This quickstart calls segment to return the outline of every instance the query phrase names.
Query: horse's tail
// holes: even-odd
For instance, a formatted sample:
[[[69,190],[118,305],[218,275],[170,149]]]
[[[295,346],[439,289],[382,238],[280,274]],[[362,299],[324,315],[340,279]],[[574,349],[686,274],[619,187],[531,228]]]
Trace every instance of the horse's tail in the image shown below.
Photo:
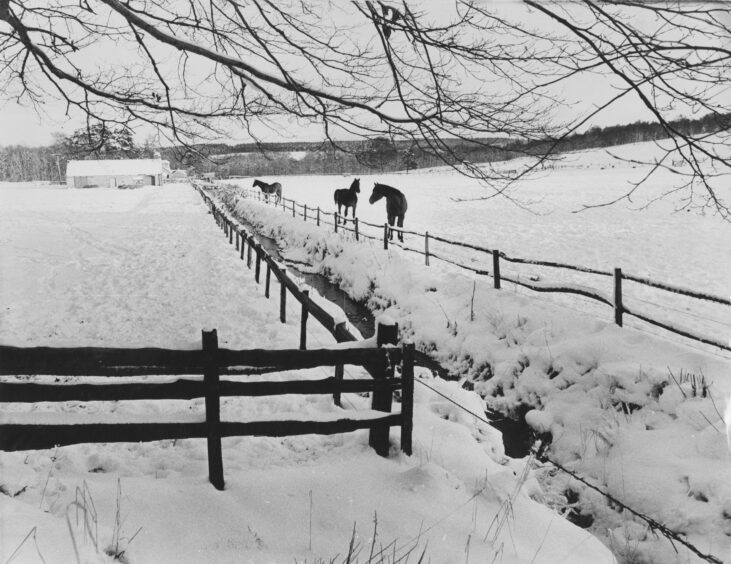
[[[333,194],[334,203],[337,204],[338,204],[338,194],[339,190],[335,190]]]

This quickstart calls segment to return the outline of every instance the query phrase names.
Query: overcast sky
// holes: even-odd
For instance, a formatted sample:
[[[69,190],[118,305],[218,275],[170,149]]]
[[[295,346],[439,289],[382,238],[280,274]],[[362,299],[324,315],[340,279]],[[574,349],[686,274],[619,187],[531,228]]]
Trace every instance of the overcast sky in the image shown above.
[[[65,116],[66,106],[62,103],[49,100],[39,110],[26,106],[20,106],[11,100],[0,103],[0,145],[22,144],[27,145],[43,145],[52,143],[52,132],[69,134],[85,125],[84,117],[77,113],[69,116]],[[609,97],[611,90],[607,81],[594,74],[581,77],[563,85],[560,94],[566,98],[567,104],[556,113],[560,120],[567,120],[579,114],[580,110]],[[634,96],[627,96],[600,114],[591,123],[602,126],[632,122],[640,119],[648,120],[652,117]],[[323,138],[321,128],[286,122],[284,129],[290,136],[290,140],[319,140]],[[100,45],[93,56],[108,60],[118,60],[119,55],[114,45]],[[273,132],[257,131],[264,141],[282,140],[282,131]],[[418,5],[420,9],[433,2],[432,9],[443,9],[435,6],[449,6],[448,0],[426,0]],[[508,7],[512,12],[522,9],[516,0],[503,0],[497,9]],[[140,141],[156,131],[148,128],[135,130]],[[234,134],[226,141],[235,142],[249,141],[245,137]],[[535,18],[535,14],[526,17]]]

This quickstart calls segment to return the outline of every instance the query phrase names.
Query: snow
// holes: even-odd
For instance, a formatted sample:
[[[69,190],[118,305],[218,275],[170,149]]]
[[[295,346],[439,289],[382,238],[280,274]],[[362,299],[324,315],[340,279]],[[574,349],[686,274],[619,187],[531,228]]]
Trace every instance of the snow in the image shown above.
[[[731,355],[626,318],[624,329],[613,325],[611,308],[511,288],[494,291],[491,279],[470,276],[435,261],[427,268],[420,257],[392,248],[384,252],[380,241],[354,241],[352,235],[332,232],[332,227],[319,227],[256,201],[238,197],[236,188],[216,191],[221,200],[261,232],[281,242],[283,257],[308,258],[308,268],[322,273],[377,314],[386,314],[398,322],[403,336],[440,361],[482,395],[490,408],[510,414],[528,410],[527,422],[539,432],[551,431],[549,456],[636,509],[682,534],[701,550],[724,560],[731,558],[731,458],[726,430],[731,417]],[[647,173],[641,166],[605,160],[606,152],[589,151],[569,156],[563,164],[521,187],[522,198],[538,200],[545,215],[535,215],[497,199],[456,205],[450,198],[485,194],[478,184],[441,170],[398,175],[380,175],[377,179],[403,189],[410,201],[405,226],[493,247],[513,255],[567,262],[600,269],[620,266],[626,271],[674,284],[727,296],[731,280],[731,226],[712,214],[676,211],[680,203],[669,198],[644,206],[675,179],[667,175],[656,176],[633,201],[573,214],[581,203],[605,201],[626,188],[627,179]],[[540,498],[553,507],[592,516],[591,528],[623,561],[672,562],[701,562],[684,548],[651,533],[645,522],[617,512],[601,495],[547,465],[533,475],[545,489]],[[627,306],[641,300],[657,301],[657,317],[676,316],[680,323],[726,342],[731,326],[728,308],[651,290],[633,290],[628,282]],[[332,190],[348,185],[349,180],[330,177],[281,177],[286,197],[331,211]],[[368,189],[362,189],[358,217],[377,224],[384,220],[383,206],[366,204]],[[638,159],[651,160],[653,144],[613,148]],[[579,285],[580,273],[567,273],[567,281]],[[611,278],[606,279],[605,293],[611,292]],[[362,188],[375,179],[361,177]]]
[[[553,421],[553,417],[546,412],[533,409],[527,412],[525,416],[526,421],[537,433],[547,433],[551,431]]]
[[[499,433],[423,386],[416,386],[414,452],[410,458],[398,453],[398,429],[391,429],[392,456],[380,459],[367,445],[367,433],[277,438],[235,437],[222,440],[226,489],[220,493],[208,483],[205,440],[192,439],[144,443],[86,444],[41,451],[0,453],[0,562],[112,562],[108,551],[131,563],[327,561],[346,554],[354,531],[361,561],[372,545],[402,557],[410,548],[434,562],[479,561],[563,563],[614,562],[611,553],[592,536],[532,499],[541,495],[540,486],[526,471],[527,461],[504,458]],[[291,303],[286,326],[278,322],[278,300],[266,300],[253,277],[219,231],[199,196],[189,186],[168,185],[129,191],[107,191],[1,188],[0,193],[0,287],[3,306],[0,312],[0,343],[18,346],[86,346],[200,348],[201,328],[217,328],[220,346],[231,348],[294,348],[299,342],[299,309]],[[79,402],[3,405],[3,420],[24,419],[71,421],[118,420],[201,420],[203,399],[191,401]],[[356,409],[368,416],[369,399],[346,393],[343,411],[323,396],[277,396],[270,398],[222,398],[224,420],[254,420],[290,416],[329,418],[346,416]],[[478,412],[484,406],[479,396],[419,371],[418,380]],[[334,344],[331,336],[311,321],[308,341],[320,347]],[[331,371],[318,369],[268,376],[272,378],[321,378]],[[358,377],[360,372],[347,366],[346,377]]]

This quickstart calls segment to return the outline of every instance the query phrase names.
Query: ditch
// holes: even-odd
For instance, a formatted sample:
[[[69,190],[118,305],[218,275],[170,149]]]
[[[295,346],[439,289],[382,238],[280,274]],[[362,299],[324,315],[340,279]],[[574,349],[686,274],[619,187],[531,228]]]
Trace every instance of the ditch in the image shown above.
[[[360,331],[364,338],[371,338],[375,333],[375,317],[365,304],[354,300],[344,291],[322,274],[309,272],[304,268],[305,264],[286,260],[281,254],[276,240],[256,232],[252,225],[240,218],[239,219],[255,237],[264,250],[277,260],[285,263],[288,269],[294,272],[322,296],[342,309],[350,323]],[[510,416],[487,409],[485,413],[492,426],[501,432],[506,455],[513,458],[521,458],[528,455],[537,436],[525,420],[525,410]],[[454,380],[458,377],[422,351],[415,351],[415,364],[429,370],[435,375],[447,380]]]

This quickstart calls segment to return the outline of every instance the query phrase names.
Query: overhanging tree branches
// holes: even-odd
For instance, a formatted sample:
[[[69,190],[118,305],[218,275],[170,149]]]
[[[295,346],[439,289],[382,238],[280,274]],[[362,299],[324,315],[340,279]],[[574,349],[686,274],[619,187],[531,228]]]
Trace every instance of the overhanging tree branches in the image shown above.
[[[291,120],[319,123],[330,142],[352,135],[408,139],[466,174],[485,180],[494,193],[512,197],[511,184],[547,160],[565,137],[591,124],[596,114],[627,98],[635,98],[674,142],[653,167],[671,169],[673,160],[683,159],[683,183],[671,188],[682,192],[687,206],[709,207],[729,218],[728,197],[721,188],[731,162],[724,145],[728,139],[729,98],[731,53],[728,44],[731,9],[722,4],[651,3],[627,0],[557,2],[517,1],[510,7],[518,16],[463,0],[447,5],[437,0],[416,3],[368,1],[300,0],[286,4],[267,0],[84,0],[77,4],[63,0],[0,0],[0,85],[9,96],[37,105],[53,97],[66,103],[67,111],[80,110],[92,121],[146,122],[169,132],[176,141],[186,143],[204,134],[219,137],[240,127],[256,138],[264,127],[286,131]],[[478,166],[455,152],[445,138],[480,139],[479,143],[531,157],[507,173],[498,167]],[[557,111],[578,78],[585,74],[602,81],[607,89],[573,115]],[[673,118],[689,113],[718,115],[718,127],[694,135],[674,126]]]

